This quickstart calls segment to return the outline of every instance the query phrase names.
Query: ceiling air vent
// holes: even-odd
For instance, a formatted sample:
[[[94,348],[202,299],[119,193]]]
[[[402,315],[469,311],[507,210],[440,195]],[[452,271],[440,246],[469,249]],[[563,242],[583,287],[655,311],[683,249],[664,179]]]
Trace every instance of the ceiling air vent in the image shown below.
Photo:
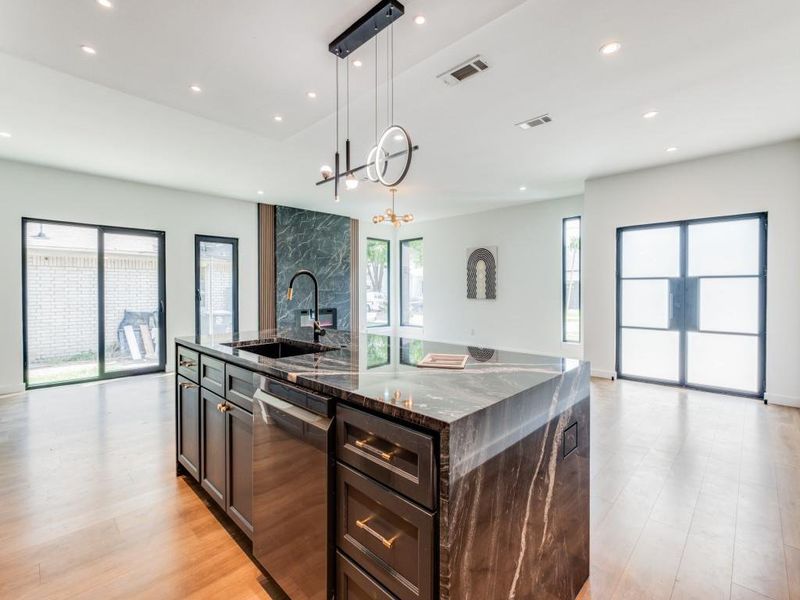
[[[551,122],[553,120],[549,114],[544,114],[533,118],[516,124],[516,126],[520,128],[525,130],[530,129],[534,127],[546,124]]]
[[[442,80],[448,85],[456,85],[473,76],[488,69],[489,67],[480,55],[476,55],[468,60],[459,64],[436,77]]]

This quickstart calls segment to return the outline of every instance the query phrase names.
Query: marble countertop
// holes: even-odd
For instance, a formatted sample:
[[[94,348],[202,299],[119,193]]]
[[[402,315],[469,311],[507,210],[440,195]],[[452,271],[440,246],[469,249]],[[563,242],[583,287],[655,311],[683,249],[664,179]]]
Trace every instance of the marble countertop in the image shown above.
[[[177,343],[261,373],[289,381],[315,391],[391,414],[425,426],[440,429],[502,401],[546,383],[582,366],[579,360],[443,343],[421,339],[365,332],[355,336],[342,332],[330,331],[320,342],[334,350],[278,359],[267,358],[247,351],[245,346],[253,341],[281,338],[311,342],[311,328],[302,328],[219,335],[179,337]],[[468,355],[466,367],[462,370],[420,368],[415,365],[430,352]]]

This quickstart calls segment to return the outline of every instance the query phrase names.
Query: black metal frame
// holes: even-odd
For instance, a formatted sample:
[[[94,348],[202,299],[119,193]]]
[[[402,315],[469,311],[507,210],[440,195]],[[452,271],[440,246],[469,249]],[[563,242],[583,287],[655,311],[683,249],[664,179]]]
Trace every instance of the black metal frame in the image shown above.
[[[28,217],[22,217],[21,222],[22,307],[23,331],[23,378],[25,389],[36,389],[114,379],[122,377],[166,372],[166,333],[167,325],[166,302],[166,268],[165,231],[105,225]],[[26,227],[27,223],[38,223],[95,229],[98,237],[97,243],[98,309],[98,376],[94,377],[32,385],[28,384],[29,368],[28,354],[27,277],[27,258]],[[159,297],[159,364],[153,367],[109,372],[105,372],[105,300],[104,233],[112,233],[156,237],[158,241],[159,259],[158,263]]]
[[[195,335],[200,337],[200,310],[201,292],[199,288],[200,276],[200,244],[203,242],[227,244],[232,244],[232,261],[233,273],[232,290],[233,294],[232,303],[233,312],[232,319],[232,325],[233,333],[238,333],[239,329],[239,281],[238,238],[197,234],[195,236],[194,269],[195,276],[194,278],[195,300],[194,304],[195,320]]]
[[[620,379],[650,383],[759,399],[764,399],[766,390],[766,321],[767,299],[767,254],[768,212],[759,212],[734,215],[683,220],[622,227],[618,228],[616,234],[616,319],[615,362],[616,376]],[[759,256],[759,317],[759,357],[758,374],[759,390],[755,393],[732,389],[686,383],[687,333],[685,318],[685,302],[686,282],[693,279],[739,277],[743,276],[705,276],[698,278],[688,278],[688,226],[698,224],[758,219],[760,223]],[[627,231],[665,228],[680,227],[680,272],[678,278],[660,277],[644,277],[632,279],[668,279],[672,290],[673,280],[680,282],[679,290],[681,294],[675,294],[676,302],[673,304],[681,309],[671,321],[667,330],[679,331],[680,337],[679,381],[675,382],[627,375],[622,373],[621,364],[621,340],[622,318],[621,312],[622,264],[622,234]],[[708,331],[704,333],[716,333],[725,334],[730,332]],[[644,327],[638,327],[638,329],[655,329]]]
[[[420,328],[424,326],[412,325],[404,322],[403,317],[403,245],[410,242],[419,241],[424,241],[424,237],[417,237],[401,240],[400,239],[398,249],[399,271],[399,302],[400,322],[400,326],[405,327],[409,327]]]
[[[387,327],[391,326],[392,309],[392,296],[391,292],[392,284],[391,279],[392,275],[391,262],[391,241],[386,239],[367,237],[367,253],[368,253],[369,242],[380,242],[385,244],[387,249],[387,262],[386,266],[387,290],[387,320],[385,324],[367,324],[366,328]],[[367,261],[369,263],[368,254],[367,255]]]
[[[361,46],[404,15],[404,7],[398,0],[381,0],[329,44],[329,51],[339,58],[345,58]]]
[[[562,218],[562,306],[562,343],[569,343],[580,344],[582,341],[582,269],[583,262],[582,258],[582,219],[580,215],[569,217]],[[567,334],[566,330],[567,324],[567,284],[566,277],[567,267],[566,230],[567,222],[577,220],[579,224],[579,237],[578,258],[579,262],[578,275],[579,294],[578,299],[579,321],[578,340],[566,340]]]

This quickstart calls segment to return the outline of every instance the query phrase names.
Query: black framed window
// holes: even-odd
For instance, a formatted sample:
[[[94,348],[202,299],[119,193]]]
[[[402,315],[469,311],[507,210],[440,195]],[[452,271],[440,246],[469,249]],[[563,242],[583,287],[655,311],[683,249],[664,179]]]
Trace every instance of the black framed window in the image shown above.
[[[765,387],[766,336],[767,213],[751,214],[626,227],[617,230],[617,374],[625,378],[763,398]]]
[[[423,302],[424,298],[423,287],[424,242],[422,238],[400,240],[400,298],[401,326],[422,327],[424,323],[423,316]]]
[[[40,219],[22,218],[23,329],[24,379],[27,388],[97,380],[165,370],[166,353],[164,232]]]
[[[195,235],[195,330],[197,336],[210,335],[231,334],[239,331],[238,306],[238,239],[234,238],[203,235]]]
[[[581,296],[581,216],[566,218],[562,220],[562,341],[572,343],[581,343],[581,323],[582,319]]]
[[[367,327],[380,327],[390,325],[390,279],[391,275],[390,262],[390,240],[367,238],[366,283]]]

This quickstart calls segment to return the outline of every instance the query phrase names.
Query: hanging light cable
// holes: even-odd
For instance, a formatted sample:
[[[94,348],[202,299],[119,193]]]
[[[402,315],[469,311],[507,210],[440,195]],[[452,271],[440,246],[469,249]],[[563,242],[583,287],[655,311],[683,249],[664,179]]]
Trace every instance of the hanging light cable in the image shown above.
[[[339,193],[340,159],[339,150],[339,69],[339,61],[338,57],[334,57],[336,72],[335,78],[336,82],[336,126],[335,145],[336,143],[334,174],[335,172],[334,191],[334,199],[337,204],[340,200]]]
[[[355,190],[359,184],[357,177],[351,171],[351,158],[349,132],[350,116],[349,108],[350,100],[350,90],[349,86],[350,72],[350,60],[348,56],[346,60],[346,135],[345,156],[346,169],[345,186],[348,191]]]

